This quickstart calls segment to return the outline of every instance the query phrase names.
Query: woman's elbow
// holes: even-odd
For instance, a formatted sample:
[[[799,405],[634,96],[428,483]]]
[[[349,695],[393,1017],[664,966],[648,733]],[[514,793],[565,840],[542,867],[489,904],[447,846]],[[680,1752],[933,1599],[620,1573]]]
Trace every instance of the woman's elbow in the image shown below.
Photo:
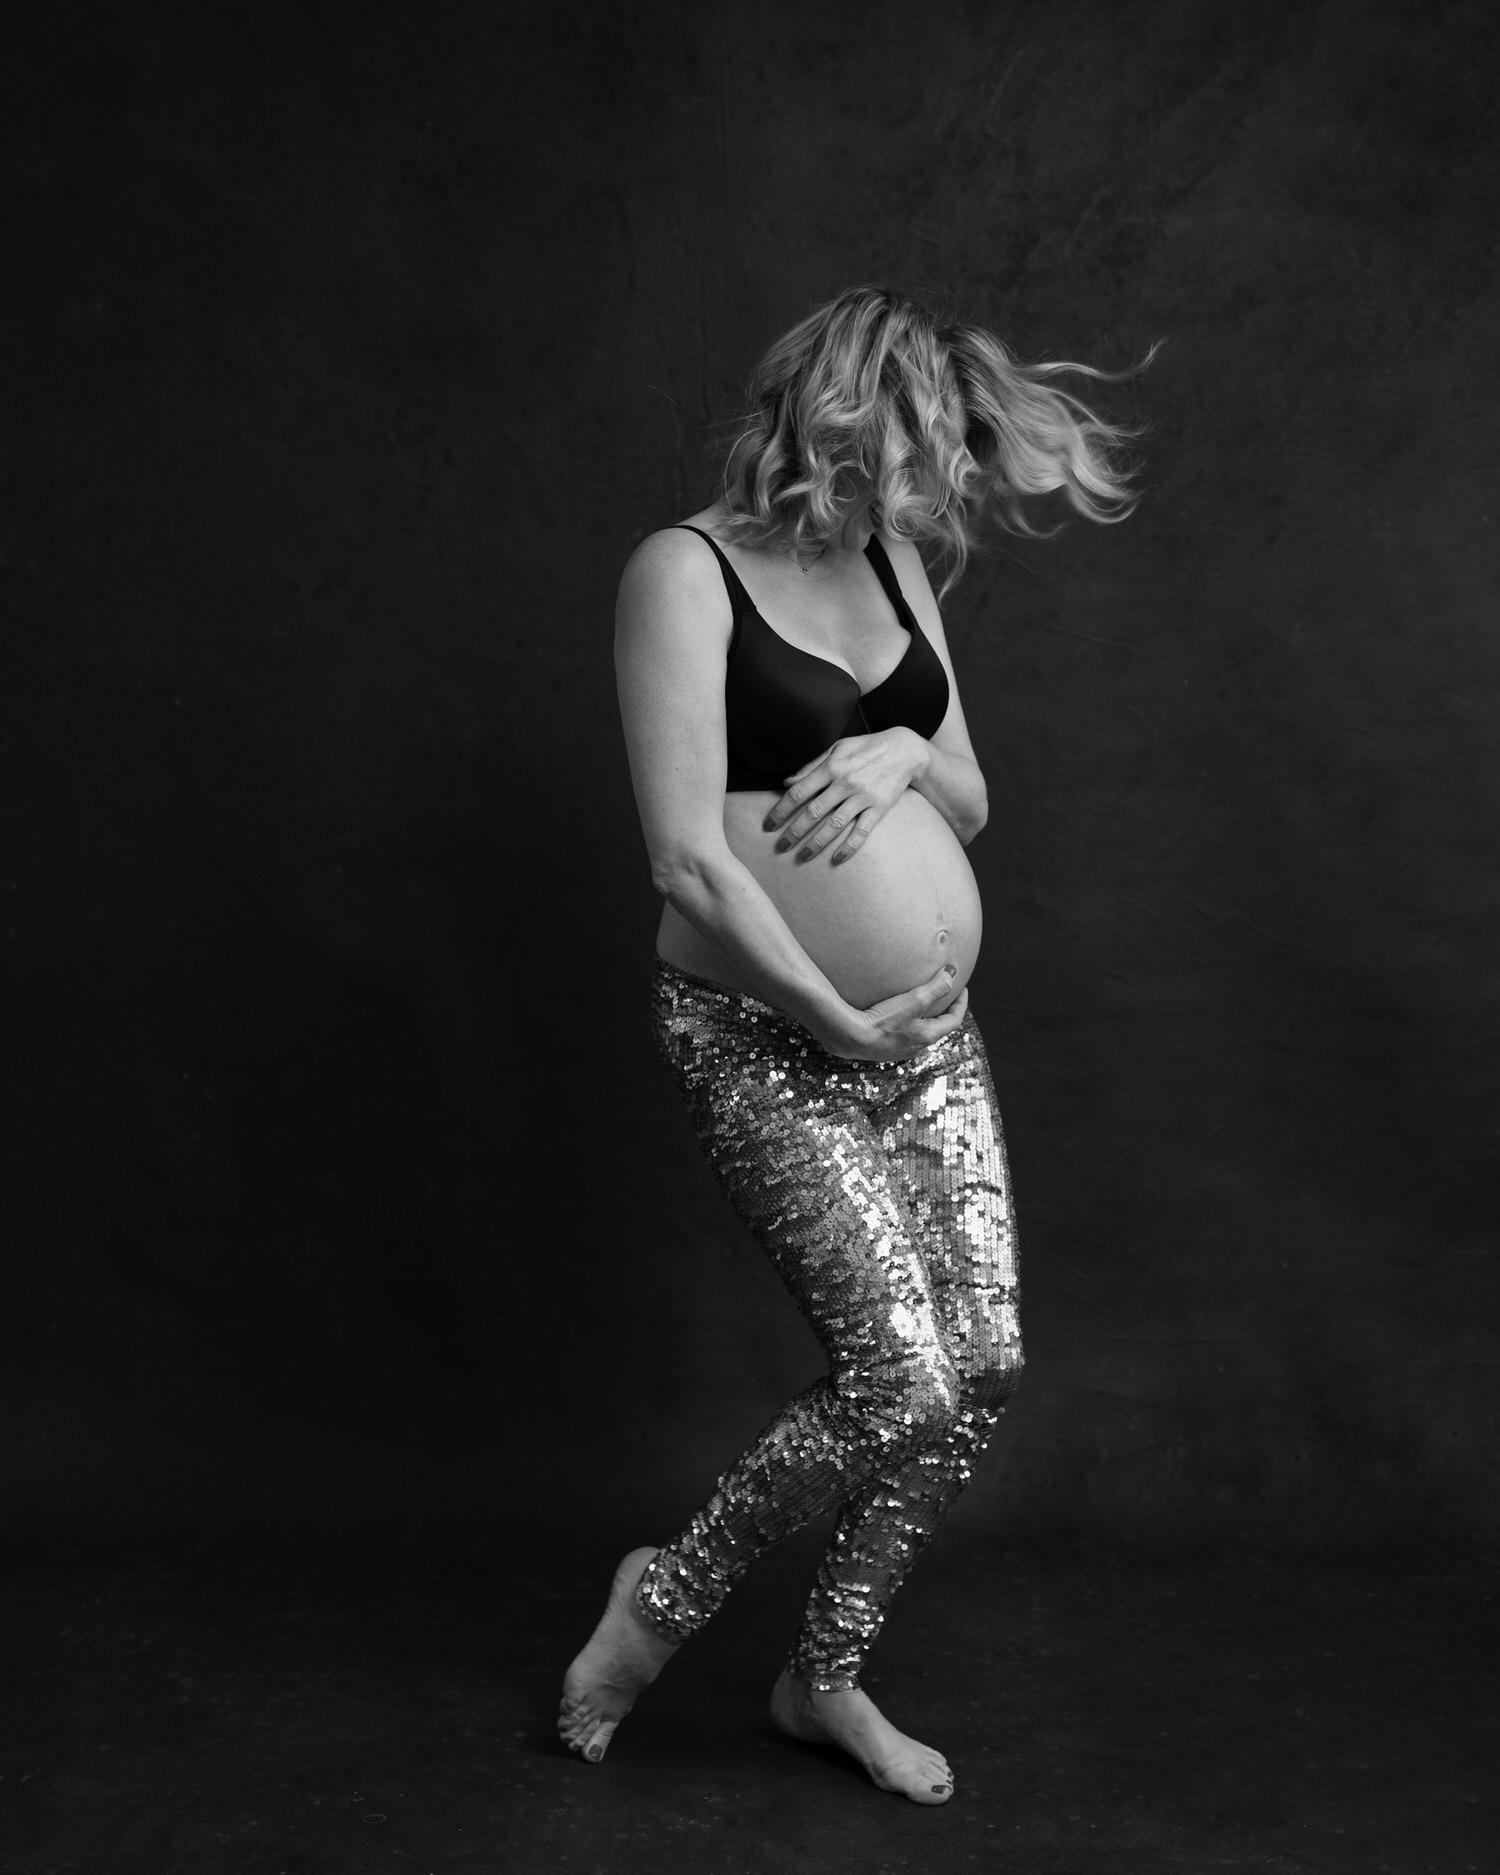
[[[987,824],[988,814],[987,796],[982,793],[977,802],[973,803],[965,815],[958,833],[959,842],[966,846],[974,840]]]
[[[651,873],[653,885],[658,894],[676,905],[685,896],[691,897],[712,867],[712,857],[692,846],[675,846],[652,855]]]
[[[653,858],[651,868],[652,884],[657,894],[669,901],[673,900],[680,891],[684,869],[680,860],[674,857]]]

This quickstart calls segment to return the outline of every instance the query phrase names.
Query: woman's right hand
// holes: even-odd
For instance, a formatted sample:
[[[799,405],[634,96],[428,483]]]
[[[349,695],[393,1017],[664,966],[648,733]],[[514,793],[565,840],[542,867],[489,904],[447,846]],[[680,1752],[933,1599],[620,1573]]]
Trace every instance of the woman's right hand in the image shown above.
[[[944,966],[926,983],[875,1004],[861,1013],[857,1033],[824,1040],[831,1053],[855,1060],[884,1061],[908,1059],[946,1037],[960,1026],[968,1009],[968,987],[954,995],[952,966]]]

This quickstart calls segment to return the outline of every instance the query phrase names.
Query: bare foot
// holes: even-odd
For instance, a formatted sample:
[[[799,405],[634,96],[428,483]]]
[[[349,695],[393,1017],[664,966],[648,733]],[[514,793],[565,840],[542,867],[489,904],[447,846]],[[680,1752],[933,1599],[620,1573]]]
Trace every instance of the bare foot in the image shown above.
[[[635,1591],[645,1567],[658,1552],[650,1546],[631,1551],[617,1567],[603,1616],[588,1643],[567,1669],[558,1721],[559,1734],[567,1747],[595,1764],[602,1759],[619,1721],[628,1713],[640,1691],[653,1681],[679,1644],[665,1640],[636,1605]]]
[[[862,1690],[816,1692],[783,1671],[771,1695],[771,1716],[780,1730],[799,1740],[837,1745],[853,1755],[879,1788],[901,1794],[920,1804],[942,1804],[950,1799],[954,1783],[947,1762],[938,1752],[898,1732]]]

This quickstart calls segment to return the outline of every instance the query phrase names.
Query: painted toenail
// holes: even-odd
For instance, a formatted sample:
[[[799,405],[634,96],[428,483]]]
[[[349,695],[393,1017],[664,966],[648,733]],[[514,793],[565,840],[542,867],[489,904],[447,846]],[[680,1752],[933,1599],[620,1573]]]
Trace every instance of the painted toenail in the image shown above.
[[[933,1792],[939,1794],[946,1793],[951,1787],[946,1784],[938,1784],[931,1787]]]

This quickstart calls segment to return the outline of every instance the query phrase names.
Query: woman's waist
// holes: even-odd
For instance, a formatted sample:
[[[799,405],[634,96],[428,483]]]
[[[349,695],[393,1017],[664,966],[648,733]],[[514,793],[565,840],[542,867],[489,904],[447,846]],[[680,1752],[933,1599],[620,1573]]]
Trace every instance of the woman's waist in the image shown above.
[[[966,1012],[958,1028],[913,1056],[887,1061],[858,1060],[834,1054],[792,1016],[748,992],[688,970],[659,956],[653,968],[652,998],[657,1047],[678,1072],[693,1062],[701,1072],[716,1069],[771,1085],[806,1075],[820,1081],[843,1080],[850,1089],[908,1079],[952,1064],[982,1045],[972,1011]]]

